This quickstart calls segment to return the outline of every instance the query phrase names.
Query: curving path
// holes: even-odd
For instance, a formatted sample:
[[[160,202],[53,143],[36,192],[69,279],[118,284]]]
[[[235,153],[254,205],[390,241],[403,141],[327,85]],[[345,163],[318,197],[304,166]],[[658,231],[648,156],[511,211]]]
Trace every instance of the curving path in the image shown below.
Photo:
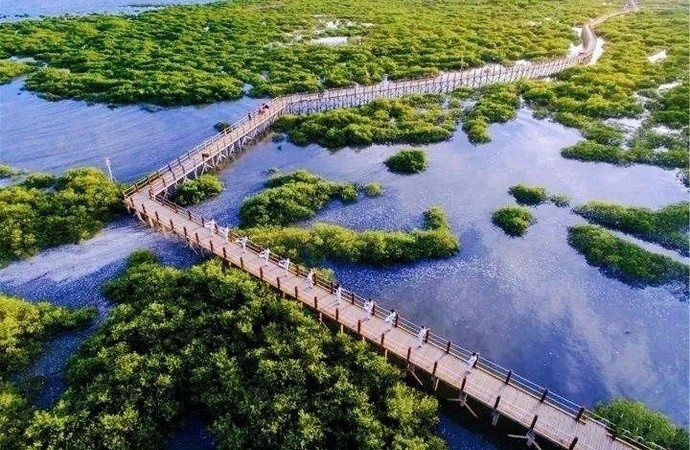
[[[419,326],[399,316],[390,330],[384,319],[388,310],[377,305],[371,318],[367,318],[363,308],[366,299],[344,288],[339,299],[332,281],[317,279],[311,287],[303,268],[292,265],[289,272],[278,265],[279,258],[273,255],[267,262],[259,256],[260,248],[249,242],[244,250],[235,232],[167,201],[166,197],[178,184],[236,158],[255,140],[260,138],[277,118],[286,113],[303,113],[364,104],[379,98],[396,98],[411,93],[448,93],[460,87],[477,87],[520,79],[545,77],[590,60],[596,43],[593,26],[614,15],[625,14],[637,9],[633,1],[628,1],[624,10],[589,21],[583,28],[581,35],[584,48],[580,54],[539,63],[507,67],[497,66],[445,73],[432,78],[381,83],[375,86],[346,88],[277,98],[220,133],[210,138],[162,168],[133,184],[124,194],[126,207],[146,224],[164,233],[181,238],[186,244],[206,251],[268,283],[283,294],[313,308],[320,320],[328,320],[380,347],[385,354],[403,362],[417,381],[428,380],[435,391],[440,382],[458,391],[458,398],[448,399],[470,409],[470,403],[480,403],[490,410],[493,424],[504,416],[525,427],[525,436],[520,436],[530,447],[542,438],[568,450],[595,450],[662,449],[654,444],[635,441],[629,436],[618,437],[612,425],[584,408],[551,392],[488,360],[480,359],[471,372],[467,371],[468,350],[431,332],[427,332],[420,347],[418,341]]]

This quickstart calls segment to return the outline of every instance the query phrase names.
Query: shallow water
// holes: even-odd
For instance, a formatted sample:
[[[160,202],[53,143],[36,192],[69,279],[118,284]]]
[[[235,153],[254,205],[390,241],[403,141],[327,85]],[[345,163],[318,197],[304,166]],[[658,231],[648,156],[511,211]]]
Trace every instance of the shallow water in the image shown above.
[[[44,16],[79,15],[93,13],[105,13],[134,14],[151,8],[175,4],[194,4],[211,3],[218,0],[145,0],[141,1],[133,0],[62,0],[58,1],[36,0],[3,0],[0,4],[0,21],[13,21]]]
[[[687,192],[672,172],[645,166],[619,167],[561,159],[559,149],[581,139],[576,131],[545,121],[537,121],[524,109],[512,123],[491,126],[492,144],[472,146],[461,131],[451,141],[428,146],[430,169],[416,176],[391,175],[381,162],[401,146],[379,146],[330,152],[315,145],[304,148],[265,140],[220,174],[227,186],[222,195],[196,209],[224,223],[236,224],[238,207],[245,196],[260,190],[268,169],[276,166],[285,172],[304,167],[333,180],[383,183],[385,196],[346,206],[334,203],[315,218],[357,228],[404,229],[421,226],[423,210],[438,203],[448,212],[452,228],[462,241],[462,251],[453,258],[382,269],[330,263],[346,286],[400,308],[409,319],[428,324],[433,330],[574,401],[588,405],[618,394],[636,398],[670,415],[680,424],[688,424],[688,305],[667,287],[638,289],[609,278],[585,262],[566,242],[567,226],[584,221],[567,210],[544,204],[533,209],[538,221],[522,239],[510,238],[491,224],[490,215],[500,205],[514,203],[506,189],[516,183],[540,184],[553,193],[569,195],[573,206],[594,198],[655,208],[687,198]],[[116,178],[129,182],[169,161],[212,133],[213,122],[237,120],[261,100],[245,100],[199,108],[179,108],[150,113],[136,107],[112,109],[69,101],[49,103],[19,89],[20,81],[0,87],[0,118],[13,117],[0,123],[0,160],[23,169],[61,172],[67,168],[88,164],[103,167],[103,158],[111,157]],[[153,248],[167,264],[186,265],[196,261],[196,255],[176,242],[146,229],[129,217],[111,224],[95,238],[80,245],[63,246],[0,270],[0,290],[35,300],[46,298],[59,305],[96,305],[104,316],[110,306],[100,293],[101,284],[123,270],[125,257],[135,248]],[[65,361],[89,332],[57,338],[30,373],[50,374],[48,390],[40,404],[49,405],[63,389],[59,375]],[[512,447],[444,419],[439,429],[454,448],[479,450]],[[186,428],[170,442],[176,448],[205,448],[209,444],[200,422],[192,417]]]

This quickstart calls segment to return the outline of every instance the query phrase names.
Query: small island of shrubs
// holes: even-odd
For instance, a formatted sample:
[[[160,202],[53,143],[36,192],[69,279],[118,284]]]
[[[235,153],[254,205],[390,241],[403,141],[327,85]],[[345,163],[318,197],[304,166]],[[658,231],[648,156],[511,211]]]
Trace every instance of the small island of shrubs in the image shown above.
[[[688,226],[690,222],[690,203],[686,201],[672,204],[655,211],[642,207],[628,207],[612,203],[597,201],[591,201],[572,210],[589,221],[602,226],[631,234],[641,239],[646,240],[677,251],[684,255],[689,255]]]
[[[311,218],[331,200],[338,199],[346,203],[357,201],[359,195],[357,187],[354,183],[335,183],[313,174],[305,170],[299,170],[289,174],[272,177],[265,183],[268,188],[244,201],[239,212],[242,227],[273,226],[286,226],[295,222]]]
[[[223,191],[224,185],[216,173],[206,173],[190,181],[185,182],[179,186],[171,197],[172,201],[182,206],[194,205],[217,195]]]
[[[504,206],[495,211],[492,216],[492,222],[503,230],[507,234],[514,237],[522,236],[533,223],[535,223],[535,220],[531,212],[527,208],[520,206]]]
[[[540,205],[548,199],[548,194],[546,189],[542,187],[519,184],[509,188],[509,194],[513,196],[518,204],[523,205]]]
[[[111,181],[102,171],[94,168],[72,169],[59,177],[54,177],[48,174],[31,174],[21,183],[0,190],[0,267],[6,264],[13,259],[28,257],[47,247],[69,243],[75,243],[93,236],[104,227],[106,223],[124,210],[119,186]]]
[[[687,291],[687,282],[690,271],[689,266],[676,261],[666,256],[653,253],[616,236],[609,231],[599,226],[583,224],[568,228],[568,243],[579,252],[584,255],[589,264],[600,268],[607,274],[629,284],[647,286],[655,286],[673,282],[680,282],[684,284],[684,290]]]
[[[407,174],[413,174],[423,172],[428,166],[428,159],[425,151],[417,149],[404,149],[393,155],[384,161],[384,163],[391,172]]]

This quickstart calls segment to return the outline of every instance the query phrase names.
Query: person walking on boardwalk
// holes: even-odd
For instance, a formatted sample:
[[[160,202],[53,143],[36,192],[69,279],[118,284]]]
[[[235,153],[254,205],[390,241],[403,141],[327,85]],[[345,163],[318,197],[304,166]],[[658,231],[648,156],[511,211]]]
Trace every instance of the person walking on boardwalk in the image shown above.
[[[479,358],[479,353],[475,352],[473,352],[471,356],[468,358],[466,371],[467,373],[471,373],[472,369],[475,365]]]
[[[259,255],[259,257],[264,259],[264,266],[266,266],[269,264],[270,254],[271,252],[269,248],[267,246]]]
[[[372,318],[374,311],[375,307],[375,303],[372,299],[368,299],[368,300],[364,302],[364,308],[367,315],[366,319],[368,320]]]
[[[314,286],[314,275],[315,273],[313,268],[311,268],[307,276],[307,280],[309,284],[309,289],[312,289]]]
[[[246,236],[242,236],[235,241],[240,244],[242,248],[242,252],[243,254],[246,250],[246,245],[248,241],[248,237]]]
[[[288,275],[289,273],[290,260],[289,257],[287,258],[279,260],[278,266],[285,269],[285,275]]]
[[[221,227],[220,226],[219,231],[221,235],[225,240],[225,242],[228,242],[229,228],[230,227]]]
[[[391,309],[389,314],[386,316],[385,320],[388,325],[387,331],[391,331],[396,321],[397,317],[397,313],[395,309]]]
[[[342,288],[339,282],[336,286],[335,293],[338,306],[340,304],[342,300]]]
[[[429,328],[425,326],[423,326],[419,331],[417,336],[418,340],[418,348],[421,348],[425,342],[426,339],[429,332]]]

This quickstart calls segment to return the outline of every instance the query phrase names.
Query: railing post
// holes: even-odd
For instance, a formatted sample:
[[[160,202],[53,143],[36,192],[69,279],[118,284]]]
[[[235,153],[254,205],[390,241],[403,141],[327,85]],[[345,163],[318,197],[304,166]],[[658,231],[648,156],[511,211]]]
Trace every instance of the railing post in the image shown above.
[[[435,376],[437,369],[438,365],[438,361],[435,361],[433,366],[432,375]]]
[[[186,226],[183,226],[183,233],[185,238],[188,239],[188,232]]]
[[[336,308],[335,313],[335,319],[337,323],[339,320],[339,308]]]
[[[281,283],[280,276],[278,276],[276,277],[277,283],[277,287],[280,291],[281,287]]]
[[[538,415],[535,415],[529,429],[531,431],[533,431],[534,428],[538,419]]]
[[[499,405],[501,400],[501,396],[499,394],[496,399],[493,408],[493,410],[496,411]]]
[[[197,245],[200,245],[200,241],[198,233],[195,233],[195,237]]]
[[[568,446],[568,450],[574,450],[575,446],[579,440],[578,437],[574,437],[574,438],[569,447]]]
[[[171,229],[172,230],[174,231],[175,227],[174,229],[174,224],[172,219],[172,217],[169,221]]]
[[[263,267],[261,267],[259,268],[260,274],[260,279],[263,280],[264,278]]]
[[[191,221],[192,220],[191,211],[189,210],[187,211],[188,219],[189,220]]]
[[[464,391],[467,379],[466,377],[463,377],[462,383],[460,388],[460,392],[461,394],[465,392]]]
[[[361,320],[362,319],[358,320],[357,327],[357,333],[360,334],[361,334]]]
[[[353,292],[351,292],[351,304],[355,305],[355,293]]]
[[[318,299],[316,295],[314,298],[313,305],[314,303],[314,308],[318,310]]]
[[[582,417],[585,411],[585,408],[581,406],[576,417],[575,418],[576,421],[579,421]]]
[[[398,320],[400,315],[398,314],[396,314],[394,323],[394,327],[398,328]]]
[[[506,378],[504,382],[506,385],[509,384],[513,373],[512,374],[512,370],[509,370]]]
[[[297,300],[298,298],[299,293],[298,286],[295,286],[294,289],[294,295]]]
[[[410,360],[412,347],[408,347],[406,359],[409,363]]]
[[[544,390],[540,399],[540,403],[543,403],[547,396],[549,392],[548,388]]]
[[[450,339],[447,343],[445,352],[447,355],[450,351],[451,345],[452,345]]]
[[[157,222],[160,222],[160,219],[158,211],[155,211],[154,214]]]
[[[213,240],[211,238],[209,241],[211,253],[215,253],[214,250]]]
[[[226,261],[228,259],[227,254],[226,248],[224,245],[223,250],[223,257]]]
[[[382,347],[384,346],[385,334],[386,333],[382,333],[381,335],[380,342],[380,346]]]
[[[244,268],[244,262],[243,257],[240,257],[240,266],[243,270]]]
[[[202,228],[203,226],[205,229],[205,221],[204,217],[201,217]]]

